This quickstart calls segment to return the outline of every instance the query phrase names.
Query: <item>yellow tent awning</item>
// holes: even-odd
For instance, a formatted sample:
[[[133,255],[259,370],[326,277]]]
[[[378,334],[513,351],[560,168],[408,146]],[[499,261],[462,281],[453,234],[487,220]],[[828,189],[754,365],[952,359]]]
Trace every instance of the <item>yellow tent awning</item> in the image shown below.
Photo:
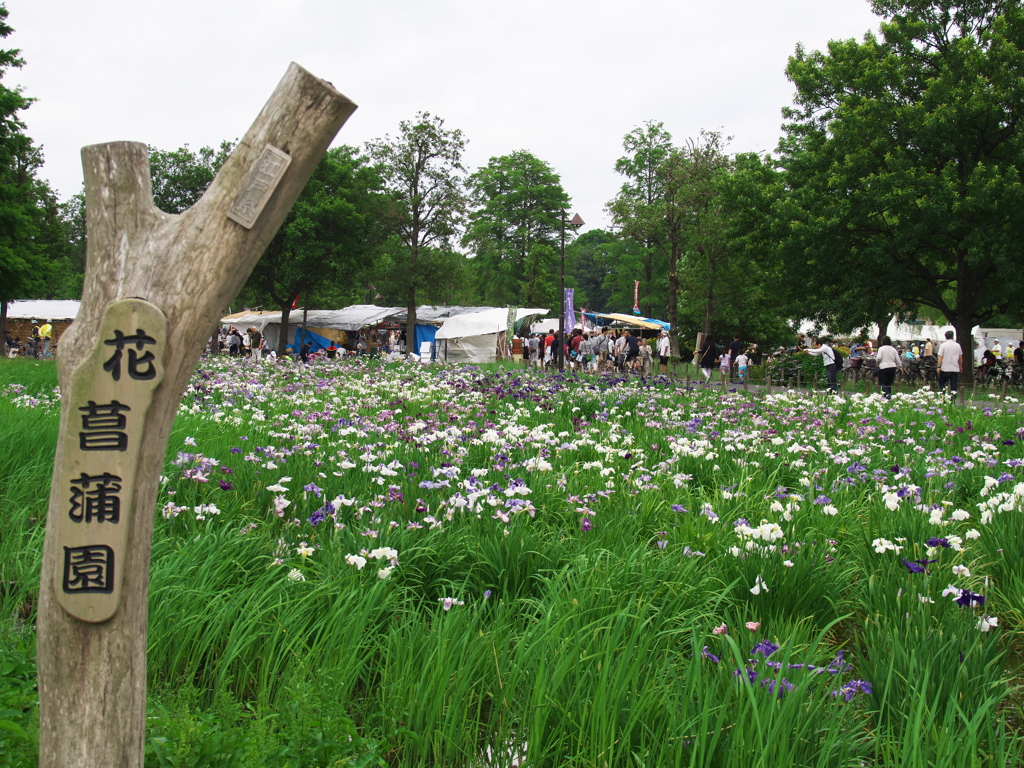
[[[651,330],[662,330],[663,326],[659,324],[646,320],[623,314],[597,314],[596,316],[610,319],[618,321],[634,326]]]

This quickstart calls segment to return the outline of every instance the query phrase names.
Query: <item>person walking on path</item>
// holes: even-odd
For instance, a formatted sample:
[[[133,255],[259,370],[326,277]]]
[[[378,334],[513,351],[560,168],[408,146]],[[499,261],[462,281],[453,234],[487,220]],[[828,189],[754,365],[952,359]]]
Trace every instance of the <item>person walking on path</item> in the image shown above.
[[[626,353],[624,368],[625,371],[636,371],[638,367],[638,359],[640,351],[639,337],[633,331],[627,331],[625,339]]]
[[[722,384],[723,388],[730,383],[730,379],[732,367],[731,362],[731,351],[727,348],[723,353],[720,359],[720,371],[722,379]]]
[[[957,393],[959,376],[962,371],[963,363],[963,352],[961,346],[954,339],[954,333],[951,329],[945,332],[945,340],[940,346],[938,352],[938,387],[940,392],[944,392],[947,382],[949,383],[952,401],[955,402]]]
[[[736,367],[738,374],[738,382],[743,385],[746,381],[749,360],[750,358],[744,350],[736,359]]]
[[[705,385],[710,386],[712,375],[716,360],[718,359],[717,350],[714,340],[713,334],[709,333],[704,338],[703,343],[699,351],[699,364],[705,379]]]
[[[876,354],[876,359],[879,383],[884,397],[887,399],[891,398],[893,382],[898,368],[903,368],[898,352],[893,346],[889,336],[883,336],[880,340],[880,345]]]
[[[731,381],[735,381],[735,362],[746,347],[740,340],[740,333],[735,333],[729,347],[730,373],[729,377]]]
[[[835,352],[829,344],[823,343],[818,339],[814,339],[812,347],[807,350],[808,354],[815,356],[821,356],[826,372],[829,389],[835,394],[838,394],[838,372],[839,368]]]
[[[662,330],[657,341],[657,352],[661,369],[663,375],[667,375],[668,371],[668,361],[670,353],[670,342],[667,330]]]

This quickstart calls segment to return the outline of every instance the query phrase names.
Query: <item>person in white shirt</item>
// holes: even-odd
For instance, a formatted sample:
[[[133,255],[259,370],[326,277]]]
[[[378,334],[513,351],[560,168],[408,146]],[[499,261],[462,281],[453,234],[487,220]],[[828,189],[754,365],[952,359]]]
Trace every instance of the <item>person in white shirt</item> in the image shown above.
[[[892,387],[897,369],[902,367],[902,363],[896,349],[892,346],[891,339],[887,336],[882,336],[876,356],[879,384],[886,399],[891,398]]]
[[[659,361],[663,375],[667,375],[668,371],[668,361],[670,353],[670,343],[668,331],[662,330],[657,341],[657,353],[659,357]]]
[[[808,353],[815,356],[821,356],[826,370],[828,385],[830,389],[834,394],[838,394],[838,371],[839,367],[833,350],[830,345],[821,343],[818,339],[813,339],[813,347],[807,349]]]
[[[951,399],[955,402],[958,386],[958,381],[963,365],[963,354],[961,346],[954,340],[954,332],[950,330],[945,333],[945,340],[940,346],[938,352],[938,385],[940,393],[945,390],[946,382],[950,383]]]
[[[736,361],[739,377],[739,382],[744,383],[746,379],[747,369],[749,362],[749,357],[746,352],[742,352],[737,358]]]

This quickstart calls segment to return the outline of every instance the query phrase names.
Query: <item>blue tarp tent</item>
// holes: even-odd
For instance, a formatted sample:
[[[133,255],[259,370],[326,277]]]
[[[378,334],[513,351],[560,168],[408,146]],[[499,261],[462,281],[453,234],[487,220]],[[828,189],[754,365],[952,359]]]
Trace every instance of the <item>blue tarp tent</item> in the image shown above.
[[[431,325],[423,325],[417,324],[415,327],[415,344],[411,351],[418,355],[420,351],[422,342],[430,342],[432,346],[431,360],[436,359],[436,347],[435,338],[438,328]]]
[[[325,349],[333,343],[330,339],[326,338],[307,329],[304,336],[306,342],[311,343],[310,352],[317,352]],[[293,348],[297,355],[301,347],[300,339],[303,335],[301,325],[295,331]]]

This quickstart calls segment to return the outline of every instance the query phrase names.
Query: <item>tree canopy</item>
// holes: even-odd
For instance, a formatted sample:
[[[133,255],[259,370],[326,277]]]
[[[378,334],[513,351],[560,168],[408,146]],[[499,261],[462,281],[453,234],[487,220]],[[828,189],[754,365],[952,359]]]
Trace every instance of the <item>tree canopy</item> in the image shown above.
[[[43,162],[42,153],[26,133],[21,114],[33,102],[19,88],[0,83],[0,277],[0,324],[6,324],[7,302],[44,295],[54,275],[54,261],[46,246],[54,238],[52,217],[47,217],[47,203],[57,203],[47,184],[35,177]],[[11,69],[19,68],[24,64],[17,49],[0,49],[0,80],[8,75]],[[7,24],[8,10],[0,4],[0,38],[7,38],[14,30]],[[5,338],[0,338],[0,355],[6,351]]]
[[[390,276],[405,297],[408,310],[407,335],[410,346],[414,337],[417,290],[438,275],[438,255],[449,252],[463,222],[466,204],[462,158],[466,142],[461,130],[444,128],[444,119],[421,111],[413,121],[400,121],[398,135],[368,142],[367,149],[379,168],[392,201],[388,214],[388,224],[401,246],[392,249],[394,269]]]
[[[496,305],[540,306],[558,301],[558,248],[560,244],[562,211],[568,207],[570,200],[552,167],[526,150],[494,158],[469,177],[470,201],[473,207],[469,215],[469,224],[462,242],[475,251],[478,274],[478,293],[484,302]]]
[[[233,151],[235,142],[222,141],[218,148],[204,147],[194,152],[187,144],[175,150],[161,150],[150,146],[150,162],[153,196],[155,206],[168,213],[181,213],[196,203],[210,185],[221,167]]]
[[[799,46],[786,71],[796,90],[794,106],[784,111],[787,122],[774,169],[780,181],[768,180],[771,220],[750,225],[762,229],[764,247],[775,245],[787,275],[799,274],[812,304],[857,307],[858,301],[867,313],[891,315],[921,306],[938,312],[957,328],[959,339],[969,339],[972,326],[1008,313],[1020,319],[1021,255],[1024,191],[1020,170],[1024,156],[1024,79],[1024,13],[1017,2],[926,0],[874,0],[874,11],[891,17],[882,23],[880,37],[830,42],[827,52],[808,52]]]

